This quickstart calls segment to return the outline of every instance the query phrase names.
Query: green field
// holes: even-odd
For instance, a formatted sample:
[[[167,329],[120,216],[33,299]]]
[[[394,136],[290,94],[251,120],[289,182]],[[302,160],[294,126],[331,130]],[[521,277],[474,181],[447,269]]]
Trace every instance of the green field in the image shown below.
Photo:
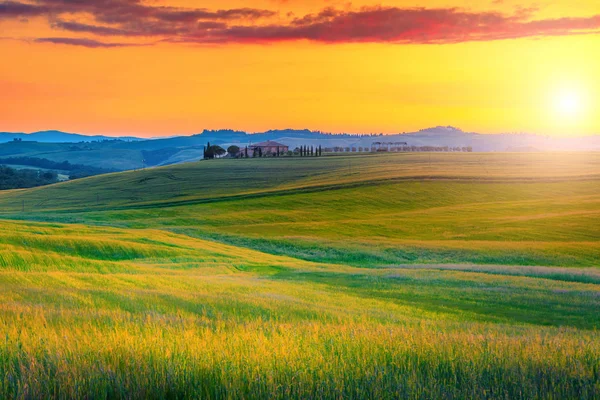
[[[599,398],[600,390],[600,153],[444,154],[355,155],[309,158],[217,160],[93,177],[40,188],[0,192],[0,398],[267,398]]]

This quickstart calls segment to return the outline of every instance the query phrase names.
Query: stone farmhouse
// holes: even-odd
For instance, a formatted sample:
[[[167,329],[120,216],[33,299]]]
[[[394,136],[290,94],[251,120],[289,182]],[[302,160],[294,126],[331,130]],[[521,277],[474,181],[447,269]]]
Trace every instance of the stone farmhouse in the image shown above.
[[[248,146],[248,153],[251,158],[255,151],[261,150],[263,155],[278,154],[283,154],[289,152],[289,146],[273,141],[268,141],[262,142]]]

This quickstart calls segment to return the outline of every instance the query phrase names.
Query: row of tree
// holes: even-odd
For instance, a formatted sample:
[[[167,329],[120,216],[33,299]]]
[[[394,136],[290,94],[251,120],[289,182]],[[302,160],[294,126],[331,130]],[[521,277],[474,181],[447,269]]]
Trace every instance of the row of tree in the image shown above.
[[[242,150],[237,146],[233,145],[227,148],[227,152],[230,157],[239,158],[250,158],[250,154],[249,150],[247,146]],[[261,147],[255,149],[252,153],[252,158],[261,158],[264,156],[276,156],[278,157],[284,154],[277,149],[277,152],[272,154],[263,154],[263,151]]]
[[[322,156],[323,150],[321,146],[302,146],[298,147],[293,151],[282,152],[278,147],[277,151],[272,153],[264,154],[261,147],[256,148],[254,151],[249,150],[247,146],[243,149],[235,145],[229,146],[226,150],[217,145],[211,145],[208,143],[204,148],[204,159],[212,159],[221,157],[226,154],[230,157],[235,158],[253,158],[272,157],[289,156],[312,157]]]
[[[374,146],[372,147],[343,147],[337,146],[326,150],[332,152],[472,152],[473,148],[470,146],[460,147],[438,146],[413,146],[387,147],[378,148]]]
[[[313,146],[307,147],[309,146],[302,146],[298,148],[298,147],[292,152],[296,155],[300,155],[301,157],[318,156],[322,156],[322,148],[320,144],[318,147]]]
[[[254,151],[249,150],[247,146],[243,149],[235,145],[230,146],[226,150],[216,145],[211,146],[209,142],[204,148],[204,159],[212,159],[220,157],[226,154],[233,158],[247,158],[278,157],[284,155],[289,156],[312,157],[317,157],[322,156],[323,148],[320,146],[303,146],[297,147],[292,151],[285,152],[280,152],[278,147],[277,152],[267,154],[263,154],[263,150],[259,147]],[[441,146],[409,146],[387,147],[366,146],[352,147],[341,147],[337,146],[332,148],[325,148],[325,152],[472,152],[473,148],[470,146],[457,147]]]

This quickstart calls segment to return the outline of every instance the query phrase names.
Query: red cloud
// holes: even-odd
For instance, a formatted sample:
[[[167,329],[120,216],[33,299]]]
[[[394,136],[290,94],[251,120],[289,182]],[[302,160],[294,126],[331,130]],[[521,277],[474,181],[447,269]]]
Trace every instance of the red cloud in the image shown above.
[[[439,44],[475,41],[488,41],[518,38],[600,33],[600,15],[584,18],[532,19],[534,9],[518,9],[513,15],[496,12],[473,12],[456,8],[428,9],[424,8],[370,7],[352,11],[327,8],[318,13],[291,19],[283,23],[266,23],[276,12],[268,10],[245,8],[212,11],[204,9],[157,6],[151,6],[136,0],[38,0],[34,3],[0,2],[0,18],[15,18],[31,16],[46,16],[53,28],[74,33],[113,37],[153,37],[163,41],[205,43],[270,43],[283,41],[306,40],[329,43],[371,42],[409,44]],[[67,21],[61,18],[76,16],[83,13],[93,16],[95,23],[82,23],[75,20]],[[85,40],[76,39],[72,44],[85,45]],[[91,47],[100,47],[97,41],[90,41]]]
[[[531,21],[527,20],[530,13],[522,10],[515,15],[507,15],[495,12],[485,12],[479,13],[463,11],[458,9],[407,9],[378,7],[347,12],[327,9],[320,13],[293,20],[289,25],[233,26],[218,30],[196,32],[196,36],[188,36],[186,40],[202,42],[259,42],[263,43],[294,40],[308,40],[328,43],[371,42],[431,44],[455,43],[473,41],[489,41],[513,38],[550,36],[589,33],[599,33],[600,17],[551,19]]]

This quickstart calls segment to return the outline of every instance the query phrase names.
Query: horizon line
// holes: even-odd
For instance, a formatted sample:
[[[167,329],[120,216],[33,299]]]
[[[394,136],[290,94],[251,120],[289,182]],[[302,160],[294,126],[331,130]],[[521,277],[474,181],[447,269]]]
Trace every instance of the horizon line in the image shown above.
[[[77,135],[89,137],[96,137],[103,136],[117,139],[122,138],[132,138],[146,140],[167,139],[181,137],[189,137],[201,135],[207,132],[220,132],[227,131],[249,135],[257,135],[277,131],[284,131],[307,132],[318,134],[337,136],[349,135],[350,136],[384,136],[407,135],[419,133],[426,131],[443,128],[449,128],[455,131],[467,134],[488,135],[528,135],[544,137],[545,136],[550,137],[573,138],[600,136],[600,133],[595,133],[583,134],[579,133],[574,135],[566,134],[535,133],[523,131],[507,131],[490,133],[473,131],[466,131],[460,128],[450,125],[438,125],[411,131],[385,132],[331,132],[306,128],[273,128],[262,131],[254,131],[242,130],[230,128],[223,128],[213,129],[205,128],[201,131],[194,133],[180,133],[149,136],[140,136],[142,133],[83,133],[57,129],[47,129],[27,132],[5,131],[0,131],[0,134],[29,135],[50,132],[56,132],[73,135]]]

